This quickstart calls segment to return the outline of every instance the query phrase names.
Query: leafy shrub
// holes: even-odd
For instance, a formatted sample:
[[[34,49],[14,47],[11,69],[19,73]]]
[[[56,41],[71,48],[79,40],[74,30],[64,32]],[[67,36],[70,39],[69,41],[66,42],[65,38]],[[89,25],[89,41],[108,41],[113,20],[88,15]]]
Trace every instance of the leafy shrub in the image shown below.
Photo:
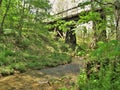
[[[61,49],[62,52],[68,52],[69,50],[69,49],[68,45],[61,45],[60,49]]]
[[[98,44],[98,48],[96,50],[92,51],[90,55],[89,62],[94,62],[91,66],[91,67],[88,72],[92,72],[93,73],[89,73],[90,75],[90,77],[88,77],[86,76],[89,74],[85,72],[79,76],[78,83],[78,85],[80,90],[120,90],[120,85],[119,87],[120,83],[120,60],[119,62],[120,58],[120,42],[115,40],[112,40],[112,41],[104,43],[103,42],[99,42]],[[97,65],[99,65],[95,63],[97,62],[101,63],[99,64],[100,66],[98,70],[96,66]],[[85,78],[84,80],[83,76],[87,77],[87,78]]]
[[[26,64],[22,62],[18,62],[20,63],[15,63],[11,65],[11,67],[18,71],[23,72],[27,71],[26,70]]]
[[[0,63],[1,67],[3,65],[8,65],[14,61],[13,56],[17,55],[13,52],[7,49],[6,51],[6,49],[1,52],[0,53]]]
[[[24,49],[30,45],[31,43],[29,39],[24,39],[20,41],[16,41],[17,46],[21,48],[25,48]]]
[[[113,40],[107,43],[106,41],[106,43],[100,42],[98,42],[98,48],[91,53],[91,56],[92,60],[98,59],[98,60],[102,61],[103,60],[104,62],[105,59],[116,60],[118,56],[119,58],[120,54],[120,42],[115,40]]]
[[[60,89],[58,90],[68,90],[64,87]]]
[[[86,53],[88,49],[88,45],[86,43],[76,46],[75,52],[77,56],[85,56]]]
[[[80,51],[75,55],[80,56],[84,56],[86,54],[85,51]]]
[[[4,53],[5,53],[5,57],[10,56],[15,56],[15,53],[13,51],[9,50],[5,50]]]
[[[14,69],[9,66],[7,67],[0,67],[0,74],[4,75],[2,76],[10,75],[14,73]]]
[[[1,66],[8,63],[3,52],[1,52],[0,55],[0,66]]]

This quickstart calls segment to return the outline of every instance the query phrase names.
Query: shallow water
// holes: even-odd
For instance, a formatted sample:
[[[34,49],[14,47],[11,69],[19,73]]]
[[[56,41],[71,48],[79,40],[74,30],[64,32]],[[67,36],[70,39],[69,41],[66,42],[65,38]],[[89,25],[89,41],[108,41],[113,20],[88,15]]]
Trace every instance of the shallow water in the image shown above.
[[[84,64],[83,59],[77,57],[75,58],[74,58],[72,63],[64,65],[62,65],[55,67],[47,68],[39,70],[29,70],[25,73],[19,74],[17,74],[10,76],[0,78],[0,90],[58,90],[63,87],[71,88],[69,87],[74,86],[81,69],[83,68]]]

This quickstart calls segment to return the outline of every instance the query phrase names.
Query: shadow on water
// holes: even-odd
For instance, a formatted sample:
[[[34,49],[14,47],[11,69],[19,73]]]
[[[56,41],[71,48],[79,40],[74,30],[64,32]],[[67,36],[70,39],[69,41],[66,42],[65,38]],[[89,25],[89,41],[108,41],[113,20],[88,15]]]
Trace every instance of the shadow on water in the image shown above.
[[[64,75],[72,74],[76,75],[79,74],[80,70],[80,64],[67,64],[65,65],[61,65],[53,68],[49,68],[40,70],[40,72],[41,72],[46,75],[49,75],[57,77],[66,76]]]
[[[54,77],[59,77],[67,75],[72,75],[70,74],[74,75],[78,75],[79,74],[81,69],[83,69],[84,65],[84,60],[82,58],[76,57],[78,58],[73,58],[73,62],[69,64],[62,65],[55,67],[43,69],[38,72],[41,72],[45,75],[56,76]]]

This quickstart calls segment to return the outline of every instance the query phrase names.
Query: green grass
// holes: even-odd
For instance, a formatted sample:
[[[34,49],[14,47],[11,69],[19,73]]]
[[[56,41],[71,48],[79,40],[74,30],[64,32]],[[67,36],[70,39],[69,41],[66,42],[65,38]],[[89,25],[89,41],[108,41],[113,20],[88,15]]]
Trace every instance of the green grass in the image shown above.
[[[43,32],[39,32],[41,33],[36,33],[28,34],[28,36],[24,37],[21,38],[21,39],[16,36],[11,35],[7,36],[6,34],[4,37],[4,35],[0,37],[0,70],[0,74],[4,75],[2,76],[14,74],[16,71],[23,72],[24,72],[28,69],[41,69],[47,67],[53,67],[58,65],[65,64],[71,62],[71,55],[70,57],[67,53],[67,51],[63,51],[63,48],[61,50],[61,47],[63,47],[67,49],[68,47],[65,45],[64,45],[62,41],[57,42],[53,39],[51,37],[49,34],[50,33],[43,34]]]

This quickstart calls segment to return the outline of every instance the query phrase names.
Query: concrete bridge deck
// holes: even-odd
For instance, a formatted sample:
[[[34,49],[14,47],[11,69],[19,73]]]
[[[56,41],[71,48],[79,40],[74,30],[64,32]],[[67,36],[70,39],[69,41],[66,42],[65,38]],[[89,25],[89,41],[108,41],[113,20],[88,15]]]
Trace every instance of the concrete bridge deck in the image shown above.
[[[70,21],[71,20],[78,21],[79,18],[80,20],[80,14],[84,12],[86,12],[86,13],[90,11],[91,11],[91,10],[90,6],[87,6],[83,9],[82,9],[78,6],[71,8],[66,10],[53,15],[52,16],[52,17],[45,20],[44,22],[48,24],[54,24],[57,20],[61,20]],[[99,12],[102,10],[99,8],[98,8],[94,11]]]

